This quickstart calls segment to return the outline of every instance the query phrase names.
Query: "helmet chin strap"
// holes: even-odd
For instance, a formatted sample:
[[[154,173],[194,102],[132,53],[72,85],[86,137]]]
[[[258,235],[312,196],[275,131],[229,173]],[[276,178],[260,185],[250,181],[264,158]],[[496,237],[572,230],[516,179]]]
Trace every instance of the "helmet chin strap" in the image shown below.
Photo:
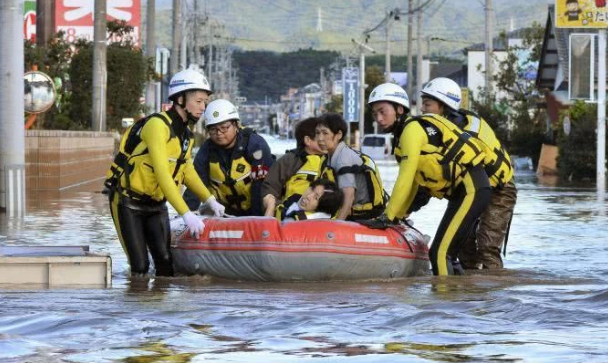
[[[187,120],[189,124],[193,126],[196,125],[199,119],[200,118],[197,118],[191,113],[186,109],[184,108],[185,111],[187,115]]]
[[[186,94],[184,91],[181,101],[181,102],[177,104],[183,109],[187,116],[187,120],[186,120],[189,125],[194,126],[198,122],[199,118],[197,118],[191,113],[189,111],[186,107]]]
[[[398,111],[398,106],[395,104],[393,104],[395,111],[396,117],[395,121],[392,125],[388,127],[383,129],[381,133],[390,133],[394,131],[395,127],[398,123],[402,122],[407,118],[407,114],[399,114]]]

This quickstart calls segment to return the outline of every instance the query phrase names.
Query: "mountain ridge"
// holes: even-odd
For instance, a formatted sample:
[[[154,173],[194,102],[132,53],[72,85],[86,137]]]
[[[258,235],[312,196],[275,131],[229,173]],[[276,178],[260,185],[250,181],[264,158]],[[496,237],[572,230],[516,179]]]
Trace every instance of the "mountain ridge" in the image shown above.
[[[352,39],[364,40],[363,32],[379,25],[388,11],[404,5],[402,0],[307,0],[304,5],[288,0],[208,0],[199,5],[199,12],[204,13],[215,27],[216,37],[224,38],[236,48],[244,50],[267,50],[281,52],[288,52],[300,49],[331,50],[348,53],[354,51]],[[446,54],[475,43],[483,42],[485,38],[485,13],[481,0],[461,0],[457,1],[431,0],[424,12],[424,47],[431,47],[431,54]],[[547,17],[548,5],[555,2],[546,0],[509,0],[494,3],[494,33],[531,26],[534,21],[543,25]],[[172,0],[156,0],[156,40],[157,44],[171,47]],[[391,54],[404,55],[407,36],[407,15],[402,14],[399,21],[391,22]],[[381,54],[385,52],[386,44],[384,26],[370,33],[367,44]],[[188,6],[187,16],[194,14],[193,2],[181,0]],[[145,17],[145,5],[143,1],[142,16]]]

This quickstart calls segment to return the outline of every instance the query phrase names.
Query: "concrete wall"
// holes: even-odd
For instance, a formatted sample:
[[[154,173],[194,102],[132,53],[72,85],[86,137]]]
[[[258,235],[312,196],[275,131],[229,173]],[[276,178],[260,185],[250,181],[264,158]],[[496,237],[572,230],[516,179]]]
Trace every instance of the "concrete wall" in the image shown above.
[[[69,131],[49,130],[26,130],[25,135],[26,187],[26,191],[62,191],[88,184],[96,184],[101,191],[103,180],[112,160],[115,148],[115,139],[113,133],[103,132]]]
[[[468,87],[474,97],[478,97],[479,89],[485,89],[485,51],[468,51]],[[506,59],[507,54],[503,51],[495,51],[493,53],[496,58],[493,62],[493,72],[496,73],[498,69],[498,62]],[[507,96],[502,91],[496,94],[498,100]],[[494,92],[496,92],[496,86],[494,81],[493,86]]]

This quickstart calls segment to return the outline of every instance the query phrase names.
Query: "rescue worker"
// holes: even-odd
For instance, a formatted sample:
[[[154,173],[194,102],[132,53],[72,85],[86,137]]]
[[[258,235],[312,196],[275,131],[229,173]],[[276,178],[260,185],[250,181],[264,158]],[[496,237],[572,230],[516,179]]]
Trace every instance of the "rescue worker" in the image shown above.
[[[385,208],[388,197],[385,191],[377,168],[373,160],[367,155],[357,152],[345,144],[344,140],[347,130],[346,123],[340,114],[328,113],[319,117],[319,123],[316,128],[316,140],[320,148],[328,153],[329,160],[328,165],[337,183],[345,196],[337,218],[343,220],[352,220],[369,219],[379,216]],[[328,176],[331,181],[333,178]]]
[[[285,219],[285,204],[293,202],[296,195],[301,196],[305,192],[312,182],[320,178],[326,167],[326,159],[325,154],[315,140],[315,135],[318,118],[312,117],[298,122],[295,128],[296,149],[289,150],[272,165],[262,185],[262,192],[265,211],[265,216],[276,216],[280,220]]]
[[[227,100],[218,99],[210,102],[205,111],[205,124],[209,137],[204,143],[198,152],[194,160],[194,166],[200,177],[211,192],[226,208],[226,214],[238,216],[263,216],[261,193],[262,182],[274,160],[267,142],[250,128],[241,128],[239,115],[235,106]],[[199,208],[200,202],[194,192],[186,189],[184,197],[190,209],[194,211]]]
[[[492,195],[488,206],[481,216],[476,231],[472,232],[460,251],[459,259],[464,268],[503,269],[503,262],[501,255],[503,240],[506,244],[509,228],[517,198],[517,190],[514,181],[514,171],[509,155],[497,138],[493,130],[483,118],[472,112],[460,109],[461,97],[461,90],[458,84],[450,79],[441,77],[431,80],[421,91],[423,112],[441,115],[445,117],[478,140],[485,154],[484,167],[489,179],[492,189]]]
[[[330,219],[335,215],[342,204],[343,195],[336,183],[326,179],[322,178],[314,180],[307,189],[301,194],[294,194],[294,199],[290,204],[286,204],[285,209],[285,221],[292,221],[312,219]]]
[[[385,228],[405,217],[417,193],[418,188],[422,188],[435,197],[448,199],[448,205],[434,237],[429,253],[433,274],[438,275],[459,274],[464,273],[457,267],[456,260],[459,249],[488,203],[491,191],[489,182],[482,165],[484,154],[477,142],[449,121],[439,115],[425,115],[414,117],[406,117],[410,109],[409,99],[406,93],[400,86],[390,83],[385,83],[376,87],[370,94],[368,103],[371,107],[373,117],[384,132],[394,132],[395,156],[399,164],[399,174],[385,212],[378,218],[367,223],[371,228]]]
[[[218,216],[223,214],[224,207],[218,203],[199,178],[192,164],[191,153],[193,142],[193,134],[189,128],[197,122],[205,110],[205,104],[211,92],[207,79],[199,72],[192,70],[184,70],[174,75],[169,84],[169,98],[173,103],[172,108],[166,112],[156,113],[136,122],[126,130],[120,144],[120,148],[108,173],[105,184],[109,191],[109,196],[111,212],[118,235],[129,262],[132,275],[142,275],[147,273],[149,269],[148,251],[152,256],[157,276],[173,276],[172,258],[170,250],[170,232],[168,212],[166,201],[168,201],[183,218],[191,234],[197,237],[203,231],[204,225],[200,218],[191,212],[181,196],[180,189],[183,182],[202,200],[206,201]]]

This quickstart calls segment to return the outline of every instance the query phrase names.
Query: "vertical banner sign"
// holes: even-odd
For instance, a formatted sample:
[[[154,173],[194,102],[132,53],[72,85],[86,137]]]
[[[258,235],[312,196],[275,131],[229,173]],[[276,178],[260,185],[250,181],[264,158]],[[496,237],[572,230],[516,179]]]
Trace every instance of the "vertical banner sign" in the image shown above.
[[[556,21],[555,26],[558,28],[601,28],[605,29],[608,25],[608,8],[606,0],[556,0],[555,5],[555,17]]]
[[[65,39],[69,42],[73,42],[79,38],[84,38],[92,42],[94,31],[94,14],[95,0],[55,0],[56,7],[55,12],[55,17],[56,31],[64,30],[65,34]],[[141,15],[141,0],[106,0],[106,13],[108,21],[124,21],[129,25],[133,27],[132,33],[127,34],[136,45],[140,45]],[[111,42],[117,42],[123,40],[116,38],[108,40]]]
[[[358,122],[359,94],[358,96],[359,84],[359,71],[358,67],[342,68],[343,88],[343,113],[345,121],[350,122]]]

